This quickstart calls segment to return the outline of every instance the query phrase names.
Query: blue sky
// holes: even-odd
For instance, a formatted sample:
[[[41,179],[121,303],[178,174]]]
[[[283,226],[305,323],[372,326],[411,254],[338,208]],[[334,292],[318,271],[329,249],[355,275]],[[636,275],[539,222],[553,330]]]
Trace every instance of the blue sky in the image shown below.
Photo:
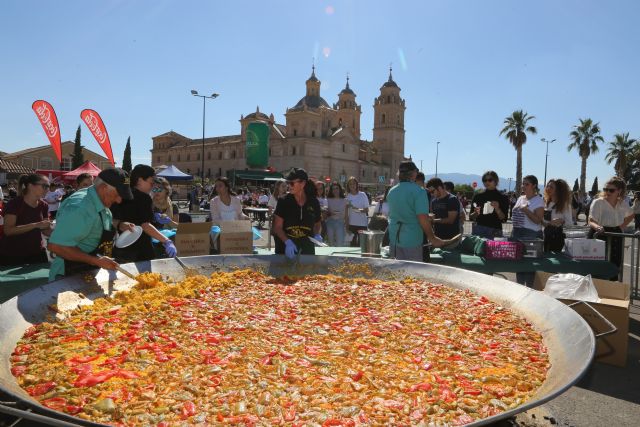
[[[239,117],[259,109],[284,124],[284,112],[304,95],[304,84],[315,56],[317,77],[322,81],[321,95],[330,103],[335,102],[348,72],[362,110],[363,138],[371,140],[373,123],[372,104],[388,74],[389,62],[406,102],[406,153],[422,163],[426,173],[434,172],[436,141],[441,141],[438,172],[482,173],[485,169],[496,169],[506,187],[506,178],[515,176],[515,150],[499,134],[504,118],[517,108],[534,115],[539,134],[531,136],[524,148],[523,172],[543,178],[545,147],[540,138],[558,140],[549,147],[549,177],[563,177],[571,183],[579,176],[580,162],[576,152],[568,153],[569,133],[580,118],[589,117],[601,124],[603,137],[609,142],[615,133],[630,132],[632,137],[640,138],[640,93],[637,74],[640,67],[640,1],[543,0],[526,2],[509,0],[425,1],[175,1],[53,1],[5,0],[0,17],[0,151],[12,151],[48,143],[30,105],[36,99],[48,100],[56,109],[64,140],[73,140],[82,108],[94,108],[105,120],[117,162],[121,160],[127,137],[131,135],[134,163],[150,161],[151,137],[172,130],[197,139],[202,133],[202,104],[189,91],[221,94],[207,105],[206,136],[239,134]],[[604,163],[605,147],[588,161],[587,186],[597,174],[601,183],[614,172],[612,166]],[[99,153],[99,147],[83,124],[83,144]]]

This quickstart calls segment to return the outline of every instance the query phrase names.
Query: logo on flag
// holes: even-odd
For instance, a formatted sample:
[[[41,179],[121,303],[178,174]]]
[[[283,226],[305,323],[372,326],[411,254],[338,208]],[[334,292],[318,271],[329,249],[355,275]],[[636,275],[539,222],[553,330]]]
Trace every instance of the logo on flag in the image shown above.
[[[61,149],[61,139],[57,117],[53,108],[48,102],[41,100],[37,100],[32,103],[32,108],[39,120],[51,144],[55,154],[59,162],[62,162]]]
[[[115,166],[109,137],[105,126],[100,116],[96,111],[89,109],[85,109],[80,113],[81,118],[85,123],[96,140],[101,147],[111,164]]]

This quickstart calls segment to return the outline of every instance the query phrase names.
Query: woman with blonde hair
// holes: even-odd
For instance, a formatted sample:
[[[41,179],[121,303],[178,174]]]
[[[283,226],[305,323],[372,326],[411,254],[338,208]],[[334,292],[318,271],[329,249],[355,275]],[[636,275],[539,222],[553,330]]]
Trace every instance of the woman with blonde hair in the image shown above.
[[[547,182],[544,191],[544,200],[545,201],[543,222],[544,246],[544,252],[559,252],[563,249],[565,236],[563,232],[563,226],[572,224],[573,218],[571,204],[571,191],[567,182],[562,179],[552,179]]]
[[[590,230],[590,237],[606,241],[611,245],[609,261],[619,266],[621,265],[624,238],[619,237],[615,237],[608,239],[601,233],[608,232],[621,233],[634,218],[633,211],[625,200],[626,192],[626,185],[623,179],[616,177],[612,177],[605,185],[598,198],[593,201],[591,205],[588,223]],[[609,247],[606,252],[609,253]]]
[[[157,176],[154,179],[154,184],[151,191],[153,201],[154,223],[155,227],[161,229],[172,229],[177,228],[179,220],[179,209],[176,203],[172,202],[170,197],[172,190],[171,186],[167,179]]]

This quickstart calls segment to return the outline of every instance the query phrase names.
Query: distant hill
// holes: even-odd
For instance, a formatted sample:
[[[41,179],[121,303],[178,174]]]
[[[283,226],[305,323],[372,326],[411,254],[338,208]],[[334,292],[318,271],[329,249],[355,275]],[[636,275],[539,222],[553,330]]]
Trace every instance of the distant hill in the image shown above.
[[[477,182],[479,187],[482,187],[482,182],[481,175],[474,174],[454,173],[439,173],[438,176],[442,181],[451,181],[455,184],[467,184],[471,185],[473,182]],[[435,176],[434,173],[430,175],[425,175],[427,180]]]

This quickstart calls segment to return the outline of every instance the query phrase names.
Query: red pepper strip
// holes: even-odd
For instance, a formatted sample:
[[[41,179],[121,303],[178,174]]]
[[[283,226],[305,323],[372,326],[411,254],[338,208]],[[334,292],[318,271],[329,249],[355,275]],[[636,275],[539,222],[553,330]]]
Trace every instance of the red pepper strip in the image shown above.
[[[74,383],[74,387],[91,387],[106,381],[116,375],[116,371],[102,371],[94,374],[92,373],[85,374],[78,377]]]
[[[26,344],[24,345],[20,345],[15,348],[12,354],[13,355],[22,355],[27,353],[32,350],[30,349],[32,348],[31,345]]]
[[[351,375],[352,380],[357,381],[359,381],[363,376],[364,375],[363,371],[357,371],[355,374]]]
[[[334,418],[330,418],[325,421],[322,425],[323,427],[340,426],[348,426],[355,425],[355,423],[351,420],[343,420]]]
[[[371,330],[371,335],[378,337],[384,336],[383,335],[383,333],[377,330],[373,330],[372,332]]]
[[[222,381],[221,382],[221,377],[217,376],[212,376],[208,379],[212,382],[211,386],[214,387],[216,387],[220,385]]]
[[[86,357],[78,356],[77,355],[69,359],[63,363],[67,366],[74,366],[80,364],[84,364],[95,360],[99,358],[99,356],[98,355],[94,356],[84,356]]]
[[[303,367],[311,367],[312,365],[308,360],[304,359],[297,359],[296,362],[299,365]]]
[[[464,394],[467,394],[476,396],[481,394],[481,391],[473,388],[464,388]]]
[[[38,333],[38,325],[34,325],[27,329],[28,330],[24,333],[24,337],[27,338],[32,336]]]
[[[294,357],[294,355],[283,350],[282,349],[279,353],[282,358],[286,359],[290,359]]]
[[[64,410],[66,412],[72,415],[75,415],[81,412],[82,412],[83,408],[82,406],[72,405],[65,405]]]
[[[295,420],[296,416],[296,410],[294,406],[292,406],[285,411],[284,416],[284,420],[287,421],[291,421]]]
[[[161,421],[163,422],[158,423],[156,427],[168,427],[171,425],[167,422],[165,421]]]
[[[305,346],[305,352],[309,355],[314,356],[318,355],[321,348],[322,347],[316,346]]]
[[[28,393],[29,395],[34,396],[39,396],[45,394],[49,391],[57,386],[57,383],[56,383],[52,381],[48,381],[50,382],[41,383],[39,384],[25,389]]]
[[[356,347],[359,349],[362,349],[371,350],[375,352],[377,350],[374,347],[368,344],[360,344]]]
[[[455,400],[456,399],[456,395],[447,387],[442,387],[440,390],[440,395],[442,399],[446,402],[451,402]]]
[[[27,367],[23,365],[19,365],[21,366],[13,366],[11,369],[11,373],[16,377],[20,376],[26,372]]]
[[[452,355],[447,358],[447,360],[452,361],[458,361],[463,359],[461,355]]]
[[[432,389],[432,385],[429,383],[424,382],[426,383],[420,383],[413,385],[406,390],[407,392],[424,391],[428,391]]]
[[[141,377],[135,372],[122,369],[120,369],[116,371],[116,375],[115,376],[126,379],[133,379]]]
[[[85,337],[85,335],[81,334],[75,334],[66,337],[60,340],[61,343],[65,343],[74,341],[78,341],[84,339]]]
[[[86,375],[91,373],[92,371],[92,365],[90,364],[83,364],[71,368],[71,371],[79,375]]]
[[[66,404],[66,399],[62,397],[54,397],[52,398],[46,399],[41,401],[40,403],[49,408],[52,409],[59,411],[63,409]]]
[[[404,403],[400,402],[401,401],[391,400],[390,399],[384,401],[384,405],[386,408],[393,409],[404,409]]]
[[[453,424],[455,426],[461,426],[469,424],[475,421],[472,417],[467,414],[463,414],[456,419]]]
[[[198,412],[194,403],[190,401],[185,401],[183,405],[181,413],[181,417],[184,421],[185,420],[191,416],[195,415]]]

